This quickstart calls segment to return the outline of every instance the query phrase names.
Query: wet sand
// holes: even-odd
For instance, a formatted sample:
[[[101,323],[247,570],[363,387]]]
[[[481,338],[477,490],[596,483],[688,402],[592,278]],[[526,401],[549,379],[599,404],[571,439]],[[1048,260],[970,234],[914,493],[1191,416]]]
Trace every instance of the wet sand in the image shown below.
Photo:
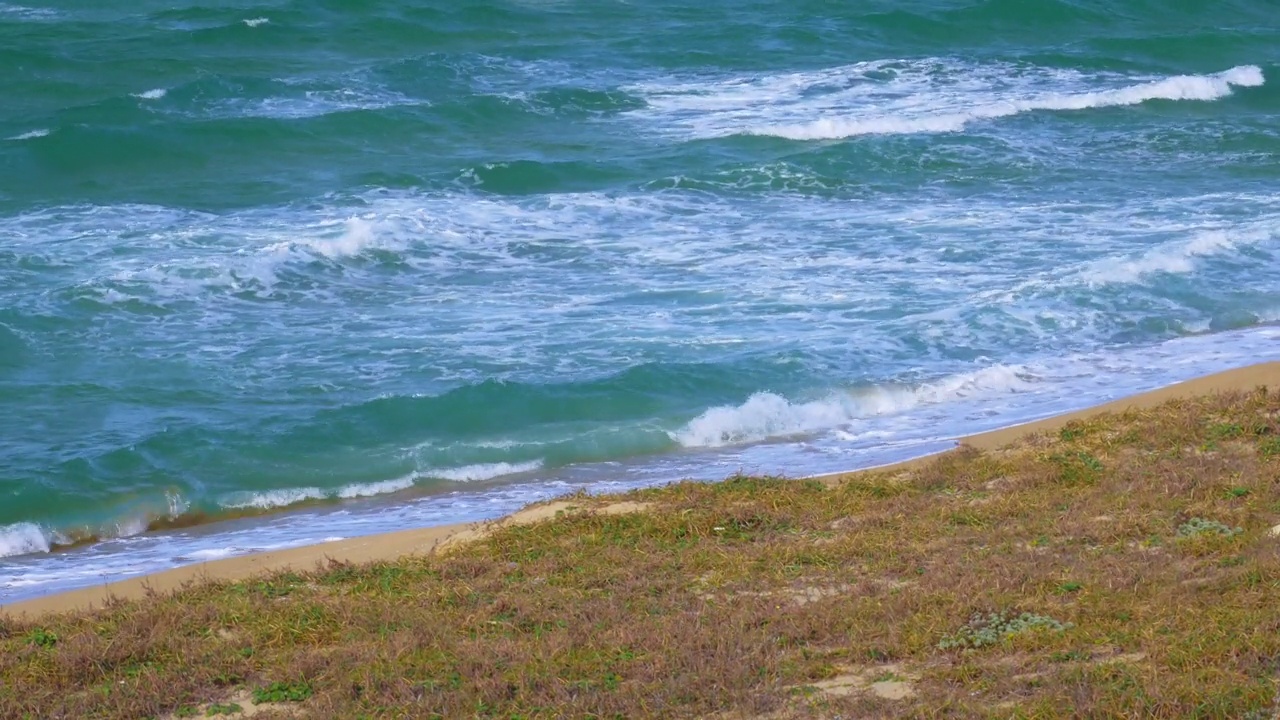
[[[101,606],[111,598],[129,599],[143,597],[152,592],[166,592],[203,579],[234,580],[283,569],[308,570],[331,560],[356,563],[395,559],[406,555],[429,553],[442,547],[482,537],[491,527],[529,523],[552,517],[569,506],[564,501],[539,504],[497,521],[429,527],[370,536],[211,561],[101,585],[68,591],[0,606],[0,614],[35,616]],[[1073,420],[1086,418],[1100,413],[1149,408],[1172,399],[1222,392],[1251,390],[1259,386],[1280,386],[1280,362],[1272,362],[1216,373],[1085,409],[958,439],[959,443],[986,450],[1002,447],[1027,434],[1058,429]],[[603,507],[603,512],[623,512],[641,509],[624,502]],[[928,456],[874,469],[881,470],[907,467],[929,460]],[[820,480],[834,482],[863,470],[820,476]]]

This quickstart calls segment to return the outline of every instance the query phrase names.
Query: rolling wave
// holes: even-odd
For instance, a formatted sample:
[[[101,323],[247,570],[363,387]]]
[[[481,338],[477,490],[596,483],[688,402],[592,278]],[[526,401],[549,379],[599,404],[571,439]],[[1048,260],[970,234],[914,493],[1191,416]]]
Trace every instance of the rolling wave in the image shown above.
[[[815,400],[796,402],[770,392],[755,393],[741,405],[713,407],[670,435],[687,448],[713,448],[800,436],[837,429],[855,420],[903,412],[923,404],[933,404],[990,394],[1026,391],[1035,380],[1025,367],[997,365],[984,369],[945,378],[917,386],[889,385],[834,392]]]
[[[769,135],[796,140],[837,139],[869,134],[897,134],[953,132],[962,130],[971,122],[1005,117],[1040,110],[1064,111],[1133,105],[1153,100],[1182,100],[1211,101],[1231,95],[1233,87],[1256,87],[1265,83],[1261,69],[1255,66],[1240,66],[1214,75],[1176,76],[1115,89],[1072,94],[1053,93],[1027,99],[1014,99],[972,107],[963,111],[917,116],[890,115],[862,118],[825,118],[806,123],[757,127],[746,130],[746,134]]]
[[[763,135],[799,140],[837,139],[857,136],[955,132],[978,120],[996,119],[1039,110],[1061,111],[1132,105],[1154,100],[1212,101],[1232,94],[1234,88],[1258,87],[1266,82],[1261,67],[1245,64],[1215,74],[1145,77],[1008,63],[977,64],[945,57],[916,60],[880,60],[799,73],[637,85],[629,88],[646,99],[647,107],[630,113],[706,138],[740,135]]]

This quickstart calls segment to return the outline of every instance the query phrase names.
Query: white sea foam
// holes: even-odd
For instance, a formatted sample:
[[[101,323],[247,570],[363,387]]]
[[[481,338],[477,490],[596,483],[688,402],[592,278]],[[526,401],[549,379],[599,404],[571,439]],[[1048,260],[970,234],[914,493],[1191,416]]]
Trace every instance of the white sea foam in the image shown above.
[[[167,93],[167,89],[163,88],[156,88],[143,92],[134,94],[132,96],[140,99],[153,100],[161,99],[165,97]]]
[[[719,447],[808,434],[835,429],[854,420],[902,412],[916,406],[969,397],[982,393],[1013,392],[1028,389],[1032,380],[1026,369],[1020,366],[995,365],[981,370],[948,377],[916,387],[898,386],[835,392],[821,399],[805,402],[794,402],[774,393],[756,393],[741,405],[711,408],[671,435],[672,439],[686,447]]]
[[[204,363],[234,365],[236,374],[346,377],[353,369],[339,366],[348,356],[309,352],[319,337],[345,337],[375,352],[359,365],[361,374],[400,373],[406,358],[430,347],[443,383],[476,382],[467,364],[476,360],[559,375],[592,374],[624,362],[612,348],[653,343],[705,352],[710,345],[764,348],[778,331],[818,353],[841,354],[857,337],[858,352],[879,358],[903,352],[902,342],[923,343],[925,353],[946,355],[957,348],[1054,347],[1106,340],[1139,314],[1149,287],[1114,288],[1121,313],[1060,299],[1099,282],[1126,282],[1116,266],[1141,259],[1149,267],[1200,233],[1225,232],[1235,244],[1249,231],[1280,228],[1280,194],[1237,192],[1133,200],[1125,203],[1015,202],[984,197],[907,203],[760,195],[750,211],[737,202],[697,193],[576,193],[523,199],[388,189],[365,194],[353,219],[352,202],[268,207],[216,216],[143,206],[47,209],[0,221],[6,249],[28,255],[39,248],[23,238],[92,238],[64,244],[68,288],[161,308],[180,302],[183,333],[200,339],[183,348]],[[1196,286],[1235,268],[1236,278],[1259,288],[1273,287],[1264,260],[1280,251],[1275,241],[1246,249],[1256,261],[1241,265],[1243,249],[1216,249],[1211,238],[1189,248]],[[255,354],[245,366],[242,297],[270,300],[285,314],[272,318],[273,342],[289,351]],[[1176,300],[1167,314],[1185,327],[1209,314]],[[381,305],[356,324],[333,307],[364,307],[373,289]],[[370,260],[392,256],[395,263],[345,261],[349,256]],[[121,304],[123,323],[138,308]],[[580,343],[582,350],[564,354],[565,343]]]
[[[196,550],[189,553],[186,557],[192,560],[203,561],[215,560],[231,556],[242,551],[240,548],[232,547],[222,547]]]
[[[144,517],[139,516],[121,520],[115,524],[114,531],[109,533],[110,536],[118,538],[125,538],[137,535],[146,531],[149,523],[148,519]]]
[[[21,20],[36,21],[43,21],[59,18],[59,13],[55,10],[47,8],[34,8],[6,3],[0,3],[0,15],[16,18]]]
[[[471,465],[454,468],[428,470],[423,472],[425,476],[459,482],[482,481],[508,475],[535,471],[542,467],[542,461],[537,460],[521,463],[507,463],[503,462]]]
[[[269,18],[263,17],[255,17],[257,18],[245,19],[242,21],[245,25],[251,28],[255,28],[269,23],[270,22]]]
[[[353,76],[339,79],[322,81],[281,78],[276,80],[281,86],[276,94],[266,97],[244,98],[240,97],[217,99],[203,106],[203,112],[214,117],[246,118],[251,117],[293,120],[323,116],[336,113],[406,106],[425,106],[431,104],[427,100],[415,98],[381,87],[368,78]],[[344,85],[335,86],[339,81]]]
[[[1154,273],[1183,274],[1193,272],[1201,259],[1261,242],[1273,237],[1273,232],[1266,229],[1252,229],[1231,232],[1224,230],[1209,230],[1196,233],[1189,239],[1161,244],[1137,256],[1124,259],[1109,258],[1091,264],[1080,274],[1088,283],[1132,283]]]
[[[324,489],[316,487],[281,489],[253,492],[241,492],[231,493],[223,497],[220,504],[227,508],[253,508],[268,509],[284,507],[311,500],[350,499],[375,496],[397,492],[412,487],[415,483],[415,477],[407,476],[388,480],[366,483],[354,483],[335,489]]]
[[[373,247],[379,242],[375,224],[369,220],[357,217],[353,217],[345,221],[343,233],[334,239],[308,241],[306,245],[329,258],[345,257],[355,255],[367,248]]]
[[[49,135],[51,131],[47,129],[36,129],[28,132],[6,138],[9,140],[19,141],[39,138],[44,137]]]
[[[38,525],[28,522],[23,522],[0,527],[0,558],[39,552],[46,553],[50,551],[50,539]]]
[[[1063,111],[1137,104],[1155,99],[1212,101],[1231,94],[1233,87],[1261,86],[1266,81],[1260,68],[1249,64],[1213,74],[1158,77],[1085,72],[1008,63],[976,63],[950,58],[931,58],[916,60],[880,60],[814,71],[773,75],[640,84],[627,88],[644,96],[649,106],[629,114],[656,119],[673,128],[681,128],[703,138],[742,134],[769,135],[801,140],[843,138],[860,135],[954,132],[977,120],[995,119],[1037,110]]]
[[[337,491],[336,497],[345,499],[374,496],[396,492],[412,487],[415,483],[414,477],[404,477],[391,480],[362,484],[354,484],[346,486]]]
[[[221,506],[228,508],[250,508],[267,509],[285,507],[309,500],[327,499],[330,495],[322,489],[314,487],[301,488],[278,489],[255,492],[248,491],[231,493],[222,498]]]
[[[1158,99],[1209,101],[1231,95],[1233,86],[1251,87],[1263,84],[1264,80],[1261,69],[1255,66],[1240,66],[1218,74],[1176,76],[1115,89],[1073,94],[1051,93],[1027,99],[1011,99],[975,106],[960,112],[946,112],[937,114],[823,118],[811,122],[757,127],[746,129],[747,134],[770,135],[798,140],[836,139],[868,134],[900,134],[949,132],[961,130],[971,121],[1000,118],[1037,110],[1073,110],[1132,105]]]

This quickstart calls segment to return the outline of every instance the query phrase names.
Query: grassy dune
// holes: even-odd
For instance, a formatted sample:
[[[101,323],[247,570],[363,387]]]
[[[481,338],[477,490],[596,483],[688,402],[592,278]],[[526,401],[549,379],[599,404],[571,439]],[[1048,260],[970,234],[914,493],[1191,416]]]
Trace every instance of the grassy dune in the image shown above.
[[[1280,645],[1280,501],[1280,392],[1257,391],[1172,400],[1154,408],[1091,417],[989,452],[963,447],[926,462],[824,482],[738,476],[717,484],[687,483],[613,497],[571,497],[540,508],[536,523],[507,522],[428,556],[198,584],[85,612],[24,619],[0,618],[0,717],[495,717],[1169,717],[1269,718],[1276,716]]]

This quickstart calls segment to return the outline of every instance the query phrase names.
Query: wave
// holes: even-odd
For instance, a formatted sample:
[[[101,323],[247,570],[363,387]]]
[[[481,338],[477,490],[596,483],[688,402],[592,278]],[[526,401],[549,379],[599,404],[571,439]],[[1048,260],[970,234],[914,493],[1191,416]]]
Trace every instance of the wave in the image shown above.
[[[21,141],[45,137],[49,135],[51,131],[47,129],[37,129],[6,138],[7,140]]]
[[[371,291],[388,301],[360,342],[377,343],[373,330],[390,329],[407,338],[421,336],[421,315],[406,310],[425,301],[438,309],[431,322],[447,334],[432,342],[506,365],[548,356],[545,348],[590,315],[605,319],[589,331],[596,337],[665,337],[664,343],[733,343],[738,334],[728,330],[694,336],[693,326],[744,301],[757,316],[796,320],[841,317],[856,323],[863,314],[851,302],[883,303],[892,282],[929,283],[938,270],[965,272],[949,291],[955,303],[1019,305],[1071,286],[1082,290],[1100,283],[1147,285],[1155,272],[1220,272],[1222,257],[1271,237],[1280,208],[1277,196],[1231,193],[1146,200],[1121,208],[1055,203],[947,202],[860,206],[860,218],[887,233],[874,255],[824,239],[825,227],[848,218],[847,203],[779,195],[759,198],[766,220],[754,221],[731,203],[695,189],[612,196],[592,193],[513,199],[458,193],[379,192],[311,207],[279,206],[218,216],[149,206],[51,208],[0,221],[0,230],[13,234],[96,239],[61,251],[76,265],[47,299],[93,304],[98,312],[177,313],[199,325],[232,328],[239,300],[308,301],[284,308],[290,318],[338,330],[338,320],[311,311],[366,299]],[[1067,245],[1058,266],[1047,268],[1040,257],[1010,252],[1001,237]],[[826,336],[818,325],[794,322],[795,341],[815,348]],[[746,295],[736,299],[719,290],[732,284],[744,268],[758,269]],[[606,368],[574,356],[557,362],[595,374]],[[306,344],[314,340],[282,324],[279,338]],[[36,262],[45,251],[29,245],[14,251]],[[608,272],[612,284],[603,287],[589,280],[598,271]],[[505,334],[500,342],[481,331],[497,323]],[[845,273],[857,273],[861,283],[849,286]],[[1262,268],[1244,268],[1251,278]]]
[[[335,237],[304,238],[277,243],[267,246],[263,251],[269,253],[285,253],[301,249],[332,259],[342,258],[355,256],[367,250],[383,247],[399,246],[393,239],[394,231],[387,233],[384,227],[381,232],[378,223],[369,219],[358,217],[351,217],[344,221],[323,223],[321,227],[338,225],[343,231]]]
[[[246,75],[208,75],[168,88],[157,88],[133,94],[135,98],[150,100],[167,99],[166,105],[148,110],[176,121],[179,131],[189,127],[183,122],[196,121],[195,129],[210,121],[257,119],[293,121],[344,113],[381,110],[395,107],[431,105],[428,100],[410,96],[389,88],[370,72],[348,71],[324,75],[269,77]],[[112,106],[109,102],[77,108],[77,112],[112,114]]]
[[[471,482],[488,480],[504,476],[532,472],[539,469],[544,465],[541,460],[520,463],[508,463],[504,462],[479,464],[455,468],[425,471],[423,474],[430,477],[448,480],[455,482]]]
[[[977,107],[961,112],[916,117],[906,116],[887,116],[863,118],[828,118],[806,123],[746,129],[746,134],[774,136],[797,140],[838,139],[867,134],[901,134],[954,132],[977,120],[995,119],[1038,110],[1073,110],[1132,105],[1158,99],[1208,101],[1230,96],[1233,87],[1255,87],[1264,84],[1263,72],[1256,66],[1240,66],[1214,75],[1189,75],[1177,76],[1116,89],[1075,94],[1049,94],[1025,100],[1009,100]]]
[[[288,507],[318,501],[329,501],[362,498],[395,493],[414,487],[417,483],[417,477],[410,476],[366,483],[355,483],[336,488],[305,487],[301,488],[285,488],[256,491],[240,491],[226,494],[219,501],[219,507],[232,510],[247,509],[269,510]]]
[[[233,510],[249,509],[270,510],[321,501],[346,500],[398,493],[416,486],[424,480],[432,479],[456,482],[472,482],[490,480],[509,475],[521,474],[536,471],[544,465],[541,459],[527,462],[510,463],[506,462],[485,463],[453,467],[425,469],[408,476],[381,481],[350,484],[337,488],[306,487],[234,492],[224,495],[219,501],[220,507]]]
[[[915,387],[885,386],[835,392],[821,399],[804,402],[794,402],[774,393],[762,392],[754,394],[740,405],[711,408],[671,435],[672,439],[687,448],[714,448],[789,437],[836,429],[855,420],[904,411],[923,404],[932,404],[987,393],[1026,391],[1035,379],[1024,366],[998,365],[976,371],[948,377]]]
[[[1010,63],[977,63],[947,57],[915,60],[879,60],[813,71],[761,76],[641,84],[627,88],[646,99],[646,107],[628,114],[650,118],[705,138],[739,135],[772,136],[799,140],[836,139],[873,134],[955,133],[976,120],[996,119],[1038,110],[1064,111],[1140,104],[1152,100],[1212,101],[1230,95],[1235,87],[1257,87],[1266,83],[1262,69],[1254,65],[1241,65],[1215,74],[1142,77],[1111,72],[1093,72]]]
[[[50,551],[51,545],[51,534],[47,534],[40,526],[29,522],[23,522],[0,527],[0,558],[41,552],[46,553]]]
[[[350,499],[395,493],[412,487],[417,483],[414,477],[404,477],[378,482],[347,485],[337,491],[333,496],[340,499]]]
[[[257,17],[255,18],[245,19],[241,22],[248,27],[255,28],[268,24],[271,21],[265,17]]]
[[[533,472],[543,467],[542,460],[515,463],[499,462],[430,469],[408,476],[366,483],[354,483],[335,488],[305,487],[230,492],[220,497],[214,511],[194,509],[186,502],[169,495],[170,509],[168,513],[130,515],[97,528],[81,527],[57,530],[32,522],[22,522],[0,527],[0,558],[39,553],[106,540],[132,537],[150,531],[188,527],[318,503],[358,499],[394,494],[413,488],[425,480],[441,480],[458,483],[477,482]]]
[[[25,21],[47,21],[61,18],[60,12],[50,8],[36,8],[6,3],[0,3],[0,17],[12,18]]]
[[[1230,232],[1223,230],[1215,230],[1196,233],[1189,239],[1162,244],[1135,257],[1125,258],[1111,258],[1091,264],[1079,274],[1089,284],[1115,283],[1122,284],[1138,282],[1151,275],[1159,273],[1182,274],[1193,272],[1202,258],[1238,250],[1276,237],[1276,231],[1268,228],[1254,228]]]

